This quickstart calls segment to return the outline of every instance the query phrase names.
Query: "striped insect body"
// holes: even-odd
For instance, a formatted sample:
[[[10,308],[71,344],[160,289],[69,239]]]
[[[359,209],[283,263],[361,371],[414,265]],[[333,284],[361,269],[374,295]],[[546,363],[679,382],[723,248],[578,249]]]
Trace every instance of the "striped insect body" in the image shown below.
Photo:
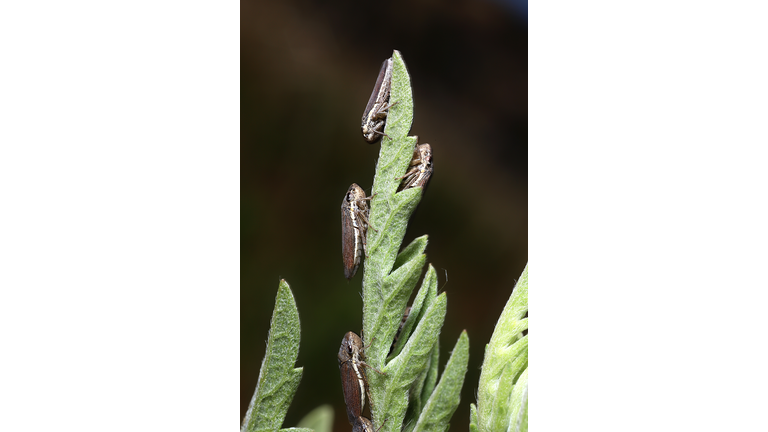
[[[349,423],[354,425],[357,418],[361,416],[365,403],[365,398],[368,391],[366,374],[363,367],[369,367],[378,373],[382,373],[364,362],[364,346],[360,337],[353,332],[347,332],[342,341],[338,354],[338,358],[341,378],[343,395],[347,409]]]
[[[342,226],[342,255],[344,267],[344,274],[347,279],[351,279],[356,272],[361,260],[363,254],[367,252],[367,231],[370,225],[368,220],[369,210],[367,203],[365,203],[374,197],[366,197],[365,193],[361,187],[354,183],[349,188],[342,202],[341,208]]]
[[[388,113],[389,108],[395,103],[389,104],[391,85],[393,60],[390,58],[383,62],[373,90],[362,116],[362,121],[361,130],[364,138],[368,143],[372,144],[378,141],[384,133],[383,131]]]
[[[358,335],[352,332],[348,332],[344,337],[338,354],[338,358],[341,377],[343,395],[347,409],[348,419],[350,424],[354,424],[355,420],[361,415],[365,404],[365,398],[367,387],[367,380],[361,364],[363,360],[363,345],[362,341]]]
[[[432,150],[430,145],[426,143],[417,146],[414,151],[412,159],[409,165],[409,169],[403,177],[400,185],[398,191],[416,187],[426,188],[432,174],[433,170]]]

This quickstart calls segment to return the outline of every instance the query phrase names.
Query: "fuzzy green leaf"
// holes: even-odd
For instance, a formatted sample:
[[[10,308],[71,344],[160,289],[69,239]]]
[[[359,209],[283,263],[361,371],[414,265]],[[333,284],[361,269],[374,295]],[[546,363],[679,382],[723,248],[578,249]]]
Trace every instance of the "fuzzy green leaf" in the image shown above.
[[[437,279],[434,267],[430,264],[421,286],[413,302],[409,316],[406,321],[401,332],[400,336],[390,357],[393,358],[399,354],[410,336],[413,329],[420,319],[423,313],[431,304],[431,300],[427,307],[423,307],[427,296],[432,300],[436,297],[437,287]],[[423,236],[413,241],[412,245],[418,240],[427,236]]]
[[[477,414],[477,408],[475,404],[470,404],[470,426],[469,428],[470,432],[479,432]]]
[[[396,357],[384,368],[385,376],[380,376],[376,374],[368,374],[369,385],[373,401],[371,405],[373,416],[379,419],[388,419],[387,423],[392,422],[392,427],[384,426],[389,431],[399,431],[401,427],[408,405],[408,396],[411,385],[420,374],[425,371],[432,348],[437,340],[444,320],[447,306],[447,298],[444,292],[437,299],[426,313],[401,353]]]
[[[389,294],[381,301],[369,298],[369,302],[378,305],[378,312],[370,334],[377,336],[370,343],[370,347],[365,351],[369,362],[377,368],[382,367],[391,345],[410,296],[417,283],[426,260],[426,254],[421,254],[403,265],[386,277],[382,285]],[[393,326],[392,322],[397,322],[398,326]]]
[[[423,254],[426,248],[428,240],[428,236],[424,235],[415,239],[406,247],[401,251],[398,254],[393,267],[393,270],[395,270],[402,266],[405,263],[413,259],[417,256]]]
[[[412,158],[418,137],[408,136],[413,118],[413,102],[409,75],[399,52],[395,51],[392,57],[392,75],[389,110],[376,168],[369,214],[370,227],[367,232],[367,255],[363,268],[363,334],[366,362],[386,375],[367,369],[371,420],[375,428],[383,425],[382,432],[401,431],[406,411],[414,421],[408,427],[412,428],[424,404],[436,387],[439,349],[438,337],[445,317],[447,302],[446,294],[437,296],[437,279],[434,268],[430,267],[418,292],[392,355],[387,358],[394,336],[402,322],[402,315],[426,263],[427,236],[419,237],[399,253],[409,219],[422,198],[423,190],[418,187],[396,192]]]
[[[373,192],[377,194],[372,200],[370,218],[371,226],[375,227],[378,231],[368,228],[367,249],[369,256],[364,262],[365,273],[370,275],[367,280],[372,281],[371,277],[375,275],[379,278],[386,276],[393,268],[407,225],[408,220],[421,199],[421,189],[413,187],[395,195],[386,196],[384,192]],[[414,148],[415,139],[412,144],[408,142],[402,145],[406,148]],[[410,156],[402,166],[407,166],[410,160]],[[405,170],[401,170],[401,175]]]
[[[465,329],[461,335],[454,348],[438,385],[426,404],[415,427],[414,432],[421,432],[444,431],[448,429],[450,419],[457,408],[460,400],[460,393],[467,369],[469,354],[469,343],[468,336]]]
[[[493,432],[511,430],[527,430],[527,393],[528,335],[523,336],[522,331],[528,328],[528,319],[523,317],[528,310],[528,267],[526,266],[498,321],[490,342],[486,347],[478,391],[478,401],[475,422],[480,432]],[[525,376],[525,383],[520,379]]]
[[[439,339],[432,350],[428,364],[427,373],[417,399],[422,406],[430,397],[434,391],[438,376],[439,355],[440,347]],[[420,406],[417,412],[421,412],[421,406]]]
[[[528,423],[527,419],[528,415],[528,369],[526,368],[516,383],[510,401],[510,409],[511,413],[510,418],[510,423],[507,430],[514,432],[526,432],[528,429]]]
[[[280,282],[270,328],[265,356],[262,362],[257,386],[242,424],[241,431],[252,432],[266,430],[274,431],[280,429],[286,413],[301,379],[303,368],[294,368],[298,353],[300,337],[300,325],[298,311],[289,285],[282,279]]]
[[[486,399],[486,403],[491,407],[491,415],[482,423],[489,427],[489,430],[500,431],[505,430],[513,417],[515,409],[510,402],[516,383],[524,370],[527,370],[527,359],[528,337],[526,336],[513,344],[500,358],[506,358],[507,362],[502,368],[499,379],[491,384],[495,386]]]
[[[410,401],[404,422],[405,426],[402,432],[410,432],[416,427],[417,421],[422,412],[425,404],[429,397],[433,392],[438,374],[439,350],[439,339],[432,348],[427,362],[427,366],[423,372],[418,376],[412,385],[409,393],[410,397]]]
[[[410,400],[404,423],[409,426],[406,431],[412,430],[415,426],[415,423],[422,411],[428,396],[424,397],[424,393],[427,391],[427,387],[430,383],[428,380],[435,380],[437,376],[437,369],[439,354],[439,339],[432,348],[427,359],[426,368],[416,377],[409,390],[409,396]],[[434,382],[431,382],[431,386],[428,390],[431,394],[434,388]]]
[[[416,323],[420,322],[424,315],[427,310],[433,305],[437,298],[437,277],[434,268],[430,265],[429,269],[425,277],[423,285],[426,286],[427,291],[424,299],[424,303],[421,309],[421,311],[416,321]]]

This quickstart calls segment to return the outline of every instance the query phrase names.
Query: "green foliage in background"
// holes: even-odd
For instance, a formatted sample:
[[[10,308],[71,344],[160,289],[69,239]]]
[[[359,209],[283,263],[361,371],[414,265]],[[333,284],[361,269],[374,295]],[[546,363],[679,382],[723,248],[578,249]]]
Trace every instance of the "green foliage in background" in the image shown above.
[[[324,404],[316,408],[309,413],[297,423],[297,428],[302,428],[306,430],[314,430],[314,432],[331,432],[334,418],[334,411],[331,405]],[[294,431],[298,429],[290,429]]]
[[[523,335],[523,331],[528,329],[528,318],[523,318],[528,310],[528,266],[526,266],[498,321],[490,342],[486,347],[478,391],[478,404],[470,406],[470,432],[524,432],[528,430],[528,335]]]

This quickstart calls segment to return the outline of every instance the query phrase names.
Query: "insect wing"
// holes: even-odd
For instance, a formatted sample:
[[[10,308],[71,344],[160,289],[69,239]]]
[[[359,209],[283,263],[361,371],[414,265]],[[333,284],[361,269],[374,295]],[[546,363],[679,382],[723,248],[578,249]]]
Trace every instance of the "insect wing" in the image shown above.
[[[365,373],[360,364],[363,346],[362,340],[354,332],[348,332],[343,338],[338,355],[343,395],[347,409],[348,419],[350,424],[354,424],[356,418],[360,416],[365,404],[365,387],[367,384]]]
[[[363,122],[371,118],[372,113],[374,118],[378,109],[377,105],[382,106],[388,98],[391,85],[391,81],[392,59],[390,58],[383,62],[373,90],[363,114]]]
[[[354,276],[360,263],[360,251],[361,245],[360,230],[355,228],[355,217],[356,201],[355,196],[357,185],[353,184],[346,193],[341,206],[342,232],[342,254],[344,269],[344,275],[349,280]]]
[[[378,141],[384,133],[382,132],[385,123],[390,95],[392,74],[392,59],[390,58],[383,62],[373,90],[362,116],[361,130],[364,138],[368,143],[372,144]]]

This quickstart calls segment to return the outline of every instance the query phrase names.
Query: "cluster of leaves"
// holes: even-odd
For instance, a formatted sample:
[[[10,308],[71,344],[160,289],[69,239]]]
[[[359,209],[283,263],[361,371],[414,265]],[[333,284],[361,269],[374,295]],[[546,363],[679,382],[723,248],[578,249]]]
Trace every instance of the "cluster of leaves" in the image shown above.
[[[365,261],[363,280],[363,333],[367,347],[365,353],[368,363],[384,373],[368,373],[372,419],[375,428],[383,425],[383,431],[439,431],[448,429],[450,419],[459,404],[459,395],[467,368],[469,343],[466,332],[461,333],[438,384],[439,343],[438,339],[447,309],[447,294],[437,294],[437,278],[434,268],[430,265],[413,303],[411,311],[392,354],[388,354],[409,299],[426,265],[425,251],[428,239],[426,235],[416,239],[399,253],[409,219],[422,197],[423,189],[415,188],[397,192],[400,180],[408,168],[418,137],[408,136],[413,118],[413,103],[409,75],[398,51],[392,56],[393,68],[390,101],[395,104],[390,108],[375,174],[369,220],[376,230],[368,229],[368,256]]]
[[[528,267],[526,266],[496,325],[490,342],[486,347],[478,391],[478,405],[470,405],[470,432],[528,431],[528,335],[523,333],[528,327],[528,318],[524,317],[528,311]]]
[[[426,264],[427,235],[420,237],[399,252],[409,218],[422,198],[422,188],[415,188],[397,191],[400,180],[407,169],[418,139],[408,135],[413,117],[413,105],[409,74],[398,51],[393,53],[393,70],[390,100],[396,102],[390,109],[376,169],[369,220],[373,229],[368,230],[368,255],[364,263],[363,286],[363,334],[367,364],[384,373],[367,372],[373,425],[383,431],[443,431],[448,429],[450,419],[457,408],[468,362],[469,341],[466,331],[461,334],[438,382],[439,336],[446,314],[447,295],[437,293],[437,275],[430,264],[417,293],[409,315],[394,346],[393,341],[402,321],[403,314]],[[527,335],[521,335],[527,326],[527,266],[498,323],[491,341],[487,346],[479,390],[478,406],[472,405],[470,430],[479,432],[508,430],[515,431],[527,430]],[[265,357],[262,363],[258,383],[241,428],[242,432],[279,431],[302,374],[302,368],[293,368],[298,354],[300,327],[295,301],[287,283],[281,280],[273,314]],[[325,405],[310,413],[293,431],[330,430],[333,411]]]

